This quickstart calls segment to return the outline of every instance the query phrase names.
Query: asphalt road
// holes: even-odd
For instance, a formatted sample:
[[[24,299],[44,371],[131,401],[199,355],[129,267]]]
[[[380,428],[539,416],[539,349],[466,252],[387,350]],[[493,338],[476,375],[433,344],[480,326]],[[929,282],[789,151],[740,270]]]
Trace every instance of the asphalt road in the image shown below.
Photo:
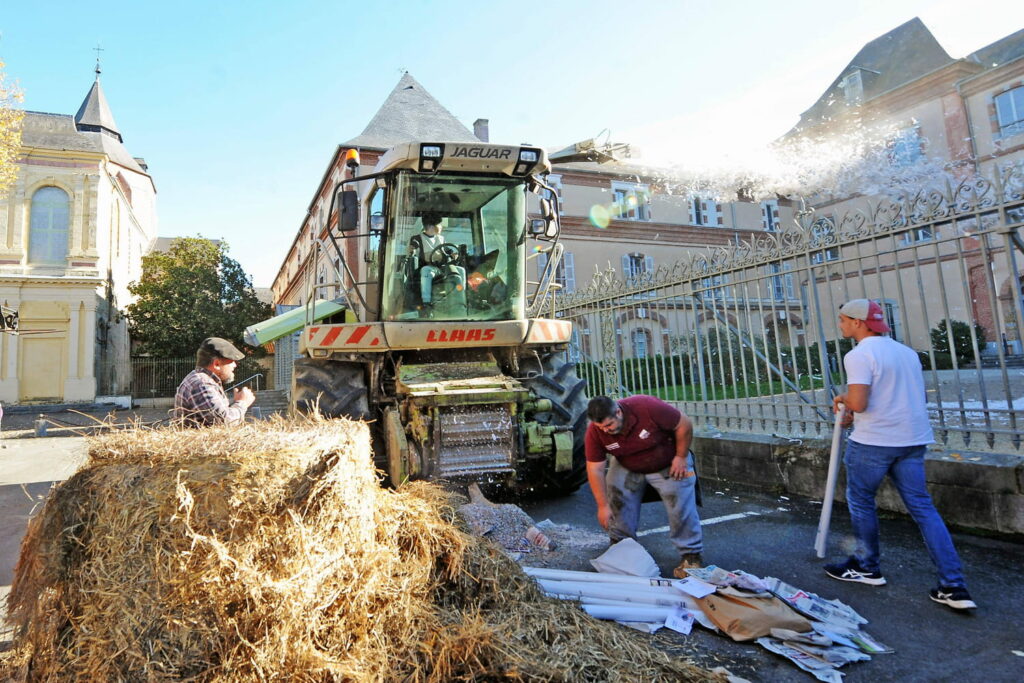
[[[705,562],[762,576],[773,576],[828,599],[838,598],[870,621],[863,629],[896,651],[843,667],[847,683],[890,681],[1024,682],[1024,539],[995,539],[954,532],[954,540],[965,567],[970,591],[979,609],[962,614],[930,600],[927,592],[936,584],[934,570],[915,524],[908,518],[891,516],[882,518],[882,570],[889,583],[882,588],[837,581],[825,575],[813,549],[821,502],[704,484],[704,525]],[[804,682],[815,679],[784,659],[754,644],[736,643],[726,637],[696,627],[688,637],[664,628],[652,637],[652,642],[671,653],[685,655],[706,666],[722,666],[751,681]],[[586,486],[575,494],[565,498],[522,505],[533,518],[598,531],[592,496]],[[668,524],[660,501],[642,505],[640,541],[656,560],[664,576],[669,576],[679,557],[664,531],[646,533]],[[844,557],[851,542],[849,520],[844,505],[835,506],[827,560]],[[568,569],[591,570],[587,557],[578,557]],[[727,518],[744,512],[742,519]]]

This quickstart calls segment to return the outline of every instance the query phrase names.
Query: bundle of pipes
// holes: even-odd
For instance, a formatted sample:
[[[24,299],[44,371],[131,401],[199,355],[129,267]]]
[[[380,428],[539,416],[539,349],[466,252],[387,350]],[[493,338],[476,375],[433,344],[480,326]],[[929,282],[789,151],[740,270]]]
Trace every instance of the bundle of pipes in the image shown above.
[[[674,580],[657,577],[642,577],[601,573],[543,568],[523,567],[524,572],[535,579],[548,597],[580,602],[583,610],[597,619],[629,622],[664,623],[680,609],[691,615],[694,620],[710,630],[717,630],[691,596],[678,589]]]

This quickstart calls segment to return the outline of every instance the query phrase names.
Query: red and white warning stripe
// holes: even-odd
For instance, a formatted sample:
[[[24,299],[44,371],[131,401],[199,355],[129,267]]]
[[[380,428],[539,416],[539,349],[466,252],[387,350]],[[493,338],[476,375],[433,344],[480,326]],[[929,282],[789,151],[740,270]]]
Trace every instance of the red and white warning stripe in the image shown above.
[[[378,324],[339,324],[331,325],[311,326],[307,331],[307,347],[320,348],[351,348],[376,347],[382,343],[382,327]]]
[[[566,343],[571,339],[572,325],[569,321],[563,321],[544,319],[532,319],[530,331],[527,338],[526,343]]]

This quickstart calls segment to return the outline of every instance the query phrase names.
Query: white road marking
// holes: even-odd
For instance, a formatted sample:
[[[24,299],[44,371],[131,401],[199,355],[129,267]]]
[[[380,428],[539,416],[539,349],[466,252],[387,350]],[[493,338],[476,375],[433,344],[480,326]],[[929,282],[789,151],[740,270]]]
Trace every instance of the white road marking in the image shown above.
[[[701,520],[701,526],[711,525],[740,519],[751,516],[759,516],[764,513],[749,511],[747,512],[737,513],[711,518]],[[638,532],[636,536],[640,537],[660,533],[664,533],[669,531],[669,526],[663,526]]]

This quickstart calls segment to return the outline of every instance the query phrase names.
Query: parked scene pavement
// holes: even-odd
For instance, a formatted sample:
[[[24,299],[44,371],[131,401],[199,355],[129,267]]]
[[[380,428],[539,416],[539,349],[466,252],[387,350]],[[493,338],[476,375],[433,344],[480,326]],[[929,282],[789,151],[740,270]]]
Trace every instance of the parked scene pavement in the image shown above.
[[[821,502],[705,483],[703,510],[706,561],[728,569],[741,569],[760,576],[771,575],[811,592],[846,602],[871,622],[864,629],[896,652],[845,667],[846,681],[1016,681],[1024,679],[1024,632],[1018,622],[1024,606],[1024,539],[954,533],[954,539],[966,568],[970,589],[979,607],[970,613],[959,613],[928,600],[928,590],[934,586],[934,572],[914,523],[903,517],[883,518],[883,570],[889,583],[881,588],[836,581],[826,576],[812,550]],[[69,477],[85,459],[88,439],[82,436],[30,438],[33,415],[4,422],[6,439],[0,444],[0,593],[7,594],[27,518],[45,497],[53,483]],[[672,654],[685,655],[708,667],[722,666],[751,681],[804,681],[812,679],[789,663],[754,644],[738,643],[696,627],[689,637],[664,629],[651,637],[654,644]],[[570,497],[525,503],[523,509],[536,521],[547,519],[573,528],[585,550],[547,554],[534,549],[521,563],[570,569],[590,570],[589,560],[605,550],[590,493],[585,488]],[[667,536],[667,522],[660,501],[642,506],[640,539],[666,577],[679,559]],[[842,557],[851,537],[846,510],[836,506],[829,545],[831,559]],[[159,420],[163,408],[119,413],[118,422]],[[5,642],[11,635],[5,631],[0,637]]]

